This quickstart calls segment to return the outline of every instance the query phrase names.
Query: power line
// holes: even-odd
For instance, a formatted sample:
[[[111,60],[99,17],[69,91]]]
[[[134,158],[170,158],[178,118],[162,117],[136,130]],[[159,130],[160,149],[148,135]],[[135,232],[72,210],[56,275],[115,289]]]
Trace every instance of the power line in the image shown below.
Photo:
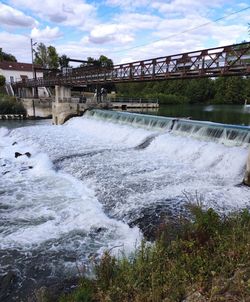
[[[110,53],[117,53],[126,51],[138,48],[152,44],[158,42],[163,41],[170,38],[175,37],[179,35],[183,34],[208,25],[219,21],[227,18],[233,15],[240,13],[249,9],[250,9],[250,6],[249,6],[245,8],[237,11],[235,11],[222,17],[216,19],[199,25],[195,27],[179,32],[175,34],[172,34],[168,36],[161,39],[156,40],[146,43],[138,45],[129,48],[113,51],[108,52]]]

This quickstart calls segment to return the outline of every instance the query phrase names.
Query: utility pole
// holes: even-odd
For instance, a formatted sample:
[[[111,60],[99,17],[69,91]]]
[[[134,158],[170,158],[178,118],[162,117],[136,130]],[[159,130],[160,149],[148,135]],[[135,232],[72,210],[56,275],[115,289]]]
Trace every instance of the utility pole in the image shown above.
[[[36,75],[36,71],[34,67],[34,58],[33,51],[34,53],[33,45],[34,47],[37,43],[38,42],[33,43],[33,39],[32,38],[30,39],[31,43],[31,51],[32,65],[32,69],[33,79],[37,80],[35,79],[37,78]],[[38,88],[36,87],[34,87],[33,91],[33,95],[34,97],[38,97]]]

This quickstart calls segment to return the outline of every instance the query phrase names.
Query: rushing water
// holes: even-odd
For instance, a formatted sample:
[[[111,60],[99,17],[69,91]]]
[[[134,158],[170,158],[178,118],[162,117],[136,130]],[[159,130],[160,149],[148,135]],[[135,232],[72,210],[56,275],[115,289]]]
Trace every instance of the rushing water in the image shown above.
[[[176,217],[183,211],[187,198],[194,200],[199,197],[205,205],[226,210],[250,205],[250,189],[238,184],[242,182],[249,145],[249,128],[241,127],[231,134],[231,129],[217,131],[219,126],[209,124],[189,126],[185,126],[185,121],[175,125],[168,119],[162,120],[135,115],[121,115],[114,113],[109,116],[103,111],[95,111],[82,117],[72,119],[62,126],[41,125],[18,128],[12,130],[5,127],[0,128],[0,270],[2,275],[11,270],[15,271],[18,281],[11,297],[14,302],[17,296],[26,302],[24,293],[28,290],[77,273],[76,263],[89,263],[90,258],[97,257],[104,249],[111,249],[115,253],[122,248],[128,253],[151,227],[165,217]],[[23,153],[30,152],[32,157],[22,156],[15,158],[15,152]]]

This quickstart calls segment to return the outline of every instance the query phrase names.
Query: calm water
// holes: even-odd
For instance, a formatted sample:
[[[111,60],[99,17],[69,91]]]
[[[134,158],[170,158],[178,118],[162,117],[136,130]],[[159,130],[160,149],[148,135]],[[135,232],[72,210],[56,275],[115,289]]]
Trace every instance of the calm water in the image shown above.
[[[190,117],[191,119],[198,120],[210,121],[228,124],[243,125],[250,126],[250,106],[236,105],[161,105],[159,110],[152,110],[148,111],[149,114],[153,114],[157,115],[173,117]]]
[[[160,108],[155,110],[153,109],[142,111],[143,113],[171,117],[190,117],[191,119],[198,120],[217,122],[227,124],[243,125],[250,126],[250,106],[238,105],[161,105]],[[12,121],[0,121],[0,127],[5,127],[10,129],[27,126],[51,124],[51,120],[50,119],[46,120],[34,120]],[[128,110],[132,112],[134,110]]]
[[[13,129],[21,127],[36,126],[46,125],[50,125],[52,124],[52,120],[50,119],[42,119],[40,120],[3,120],[5,121],[0,120],[0,128],[3,127],[10,129]]]

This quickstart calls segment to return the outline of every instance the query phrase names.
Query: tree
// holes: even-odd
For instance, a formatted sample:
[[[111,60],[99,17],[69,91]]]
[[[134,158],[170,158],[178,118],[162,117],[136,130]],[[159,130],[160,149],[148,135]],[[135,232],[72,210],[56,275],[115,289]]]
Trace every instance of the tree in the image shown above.
[[[4,86],[6,81],[5,77],[2,75],[0,75],[0,87]]]
[[[48,53],[49,63],[49,68],[55,69],[59,68],[59,57],[55,47],[51,46],[50,45],[47,49]]]
[[[11,54],[6,53],[2,51],[2,48],[0,48],[0,61],[8,61],[17,62],[17,59]]]
[[[59,57],[59,64],[61,68],[65,67],[69,67],[69,60],[70,58],[66,56],[68,55],[63,54],[63,55]]]
[[[237,104],[241,104],[243,103],[245,98],[246,98],[246,92],[247,84],[246,79],[245,79],[241,77],[220,77],[215,80],[215,88],[216,92],[215,97],[216,102],[220,103]]]
[[[49,63],[48,61],[48,57],[47,48],[44,43],[39,43],[36,49],[35,54],[35,58],[34,63],[40,65],[45,68],[48,68]]]
[[[55,48],[55,47],[52,46],[46,47],[46,45],[42,43],[39,43],[35,52],[35,58],[34,63],[37,64],[38,64],[45,68],[56,69],[59,67],[59,57]]]
[[[112,59],[110,59],[107,57],[103,55],[102,55],[98,58],[100,59],[95,59],[91,57],[88,57],[87,60],[87,66],[89,65],[97,67],[106,68],[108,68],[113,67],[113,63]],[[86,66],[86,64],[81,64],[80,67],[82,67]]]
[[[107,57],[103,55],[101,55],[98,60],[101,67],[105,68],[106,66],[106,68],[113,67],[113,61]]]

